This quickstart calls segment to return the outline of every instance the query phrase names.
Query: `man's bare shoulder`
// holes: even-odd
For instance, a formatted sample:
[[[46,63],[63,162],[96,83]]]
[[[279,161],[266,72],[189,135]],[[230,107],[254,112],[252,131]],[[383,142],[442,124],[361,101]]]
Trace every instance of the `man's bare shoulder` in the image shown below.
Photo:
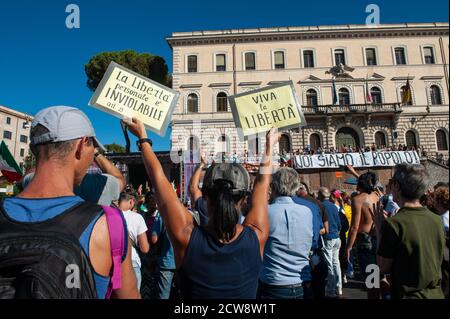
[[[109,230],[107,222],[106,217],[105,215],[102,215],[97,221],[94,226],[91,237],[91,242],[95,242],[101,245],[103,245],[106,241],[108,248],[109,246]]]
[[[98,219],[94,227],[91,235],[89,247],[91,264],[92,264],[96,272],[104,276],[108,276],[111,268],[111,259],[109,230],[105,214]]]
[[[353,202],[356,204],[361,205],[366,199],[368,195],[369,194],[363,193],[361,193],[357,195],[353,198]]]

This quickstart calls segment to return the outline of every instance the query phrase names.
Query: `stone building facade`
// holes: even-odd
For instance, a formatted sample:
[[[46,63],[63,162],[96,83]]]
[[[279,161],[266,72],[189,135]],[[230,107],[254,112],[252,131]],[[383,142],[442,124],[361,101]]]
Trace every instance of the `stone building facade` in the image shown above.
[[[264,141],[239,141],[226,96],[292,80],[308,125],[304,129],[285,131],[280,146],[280,150],[291,152],[310,146],[314,148],[339,148],[344,144],[362,147],[374,144],[390,147],[399,145],[418,146],[429,154],[440,154],[448,159],[449,135],[449,74],[447,58],[449,54],[449,23],[408,23],[375,26],[357,25],[267,28],[211,31],[176,32],[166,39],[173,51],[173,88],[182,93],[173,116],[171,142],[173,151],[201,148],[204,153],[222,153],[260,152]],[[333,106],[333,81],[327,70],[340,63],[355,69],[345,77],[336,79],[335,86],[340,101]],[[403,105],[402,98],[407,81],[411,87],[412,105]],[[368,103],[368,90],[374,102]]]
[[[2,141],[4,141],[19,166],[23,167],[25,159],[30,153],[29,144],[29,140],[32,117],[29,115],[0,105],[0,137]]]

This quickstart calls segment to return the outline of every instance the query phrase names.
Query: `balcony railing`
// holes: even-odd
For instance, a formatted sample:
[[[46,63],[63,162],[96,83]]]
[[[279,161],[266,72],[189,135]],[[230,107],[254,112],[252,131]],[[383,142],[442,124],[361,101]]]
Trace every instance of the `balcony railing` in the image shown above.
[[[302,109],[305,114],[337,114],[360,113],[397,113],[402,112],[402,107],[400,103],[388,103],[384,104],[361,104],[339,105],[331,105],[309,106],[302,106]]]

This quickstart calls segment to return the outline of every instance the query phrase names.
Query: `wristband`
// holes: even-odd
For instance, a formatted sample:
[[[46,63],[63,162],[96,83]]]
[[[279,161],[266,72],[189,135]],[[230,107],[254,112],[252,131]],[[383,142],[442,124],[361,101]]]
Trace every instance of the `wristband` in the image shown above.
[[[151,139],[147,138],[144,138],[137,140],[136,143],[137,146],[140,151],[141,151],[141,145],[144,143],[149,143],[151,147],[152,145],[152,143]]]

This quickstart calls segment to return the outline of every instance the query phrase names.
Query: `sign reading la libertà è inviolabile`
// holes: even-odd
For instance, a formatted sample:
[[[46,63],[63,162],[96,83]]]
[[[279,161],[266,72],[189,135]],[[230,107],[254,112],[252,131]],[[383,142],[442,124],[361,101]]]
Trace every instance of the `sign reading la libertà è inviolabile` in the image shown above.
[[[238,130],[239,137],[243,140],[249,136],[269,131],[273,126],[281,130],[285,130],[295,128],[299,128],[306,125],[306,121],[302,112],[300,106],[292,81],[287,82],[231,96],[229,98],[230,105],[235,123]]]
[[[111,62],[94,94],[89,102],[90,105],[110,114],[120,118],[130,118],[135,117],[141,120],[147,128],[161,136],[164,136],[173,112],[179,98],[179,93],[156,82],[130,70],[114,62]]]

